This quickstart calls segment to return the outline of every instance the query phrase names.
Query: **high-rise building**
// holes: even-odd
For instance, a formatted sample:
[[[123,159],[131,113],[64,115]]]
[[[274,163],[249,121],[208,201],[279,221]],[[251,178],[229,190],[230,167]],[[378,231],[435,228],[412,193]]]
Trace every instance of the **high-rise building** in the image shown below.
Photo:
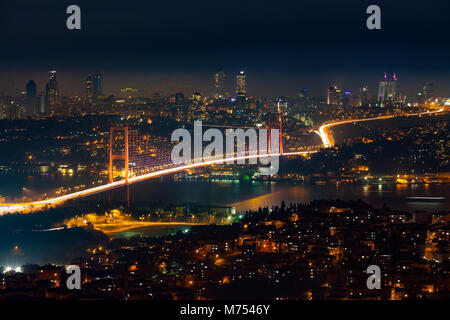
[[[330,105],[340,105],[341,103],[341,95],[342,91],[336,86],[332,86],[327,89],[327,104]]]
[[[224,96],[224,84],[226,76],[223,70],[221,69],[219,69],[214,75],[214,90],[215,88],[214,96],[216,99],[223,98]]]
[[[387,102],[387,92],[388,82],[387,75],[385,72],[384,78],[379,84],[378,96],[378,100],[382,105],[386,100]]]
[[[39,96],[38,97],[38,109],[39,113],[45,113],[49,110],[46,109],[46,96],[45,92],[41,92]]]
[[[387,95],[388,101],[392,102],[396,102],[399,100],[398,93],[398,80],[396,75],[394,72],[393,78],[389,81],[388,86]]]
[[[241,71],[237,74],[236,79],[236,95],[238,100],[240,101],[244,101],[246,97],[246,76],[244,71]]]
[[[353,106],[353,96],[351,91],[347,90],[348,91],[344,91],[341,96],[341,101],[340,105],[347,108]]]
[[[395,73],[394,74],[392,78],[393,79],[388,79],[388,77],[386,73],[385,72],[384,79],[380,82],[379,86],[378,97],[378,101],[382,107],[384,105],[387,103],[391,103],[396,102],[399,100],[398,89],[398,79]]]
[[[49,72],[49,79],[46,86],[46,97],[50,113],[54,113],[56,110],[57,106],[59,103],[59,91],[56,76],[56,72],[57,71],[53,70]]]
[[[87,103],[93,104],[93,78],[91,74],[89,74],[86,79],[85,85],[86,89],[86,99]]]
[[[94,75],[93,80],[93,97],[95,101],[99,96],[103,95],[102,94],[102,77],[101,73],[98,73]]]
[[[36,108],[35,109],[36,103],[36,98],[37,88],[36,83],[32,80],[30,80],[26,85],[25,111],[25,115],[27,116],[31,116],[35,114]]]
[[[369,104],[369,95],[368,86],[365,86],[360,88],[359,97],[359,106],[368,106]]]
[[[427,82],[423,85],[422,92],[422,96],[423,98],[425,104],[433,98],[433,83],[429,82]]]

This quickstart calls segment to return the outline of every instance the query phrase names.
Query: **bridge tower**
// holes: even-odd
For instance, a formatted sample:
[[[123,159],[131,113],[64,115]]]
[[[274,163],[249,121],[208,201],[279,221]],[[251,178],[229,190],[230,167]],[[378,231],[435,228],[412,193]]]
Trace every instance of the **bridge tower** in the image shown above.
[[[279,119],[279,137],[280,151],[280,155],[283,155],[283,141],[282,137],[283,133],[282,128],[282,113],[280,110]]]
[[[280,155],[284,154],[283,153],[283,142],[282,137],[283,133],[282,128],[282,114],[283,114],[280,106],[280,102],[278,100],[278,107],[279,125],[279,141]],[[287,104],[286,105],[287,107]]]
[[[268,116],[268,129],[267,127],[268,133],[268,147],[267,154],[271,154],[271,112],[269,109]]]
[[[117,126],[111,125],[110,127],[109,160],[109,183],[114,183],[113,166],[113,160],[124,160],[125,170],[125,175],[126,197],[127,205],[129,206],[130,199],[129,196],[129,136],[128,125],[121,126]],[[125,149],[123,154],[114,154],[113,148],[114,136],[114,132],[123,132],[124,138]]]
[[[282,125],[283,113],[280,105],[280,101],[278,101],[278,112],[279,132],[279,154],[282,155],[283,155],[283,138],[282,140],[283,134],[283,129]],[[280,163],[279,174],[281,179],[283,179],[283,159],[284,158],[280,157]],[[287,108],[287,104],[286,102],[286,106]]]

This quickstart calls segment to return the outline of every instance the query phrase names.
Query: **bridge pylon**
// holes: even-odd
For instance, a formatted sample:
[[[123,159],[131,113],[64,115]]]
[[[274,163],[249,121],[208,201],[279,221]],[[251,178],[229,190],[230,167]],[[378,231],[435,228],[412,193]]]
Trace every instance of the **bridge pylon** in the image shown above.
[[[282,124],[282,111],[280,111],[279,116],[279,133],[280,155],[283,155],[283,142],[282,135],[283,137]]]
[[[120,126],[110,125],[110,132],[109,155],[109,183],[114,183],[114,177],[113,170],[114,172],[113,161],[116,160],[123,160],[125,168],[125,177],[126,197],[126,201],[129,208],[130,197],[129,199],[129,136],[128,125]],[[114,154],[113,146],[114,140],[114,132],[123,132],[124,136],[124,154]]]
[[[280,105],[280,101],[278,101],[277,106],[278,111],[279,129],[279,145],[280,151],[279,149],[280,155],[283,155],[283,142],[282,138],[283,134],[282,127],[282,117],[283,113]],[[287,108],[287,101],[285,105]]]
[[[271,154],[271,112],[269,109],[268,116],[268,129],[267,127],[268,133],[268,147],[267,154]]]

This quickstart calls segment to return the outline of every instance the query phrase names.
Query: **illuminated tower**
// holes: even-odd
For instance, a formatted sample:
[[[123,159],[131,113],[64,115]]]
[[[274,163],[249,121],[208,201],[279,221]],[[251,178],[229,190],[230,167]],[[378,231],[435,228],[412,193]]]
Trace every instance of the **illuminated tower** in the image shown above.
[[[246,95],[246,76],[244,71],[241,71],[237,74],[236,79],[236,96],[238,100],[238,101],[242,102],[245,101]]]
[[[58,86],[56,78],[56,72],[57,71],[53,70],[49,72],[49,79],[46,86],[46,96],[49,107],[49,109],[51,113],[55,113],[57,105],[59,104],[59,93]]]
[[[341,90],[336,87],[337,86],[331,86],[333,87],[329,87],[327,91],[327,104],[330,105],[339,105],[340,101],[340,98]]]
[[[388,81],[386,72],[385,71],[384,79],[380,82],[379,86],[378,95],[378,101],[382,107],[384,104],[386,100],[387,102],[387,93]]]
[[[395,73],[394,74],[392,78],[393,79],[388,79],[386,72],[385,71],[384,79],[380,82],[379,86],[378,95],[378,101],[380,104],[380,106],[384,106],[387,103],[391,103],[396,102],[399,100],[398,89],[398,79]]]
[[[128,126],[127,125],[123,126],[111,126],[110,128],[109,161],[109,183],[114,183],[114,177],[113,170],[114,172],[113,164],[114,160],[124,160],[125,172],[126,198],[129,207],[129,135]],[[114,149],[114,132],[123,132],[124,138],[124,150],[123,154],[115,154]]]
[[[219,69],[214,75],[214,87],[215,91],[214,96],[216,99],[223,98],[224,96],[224,84],[226,76],[222,69]]]
[[[109,178],[109,182],[112,183],[114,178],[113,173],[113,161],[117,159],[122,160],[124,160],[125,164],[125,180],[127,184],[128,182],[128,171],[129,165],[128,167],[129,162],[128,155],[128,126],[119,127],[115,126],[111,126],[110,129],[110,155]],[[114,154],[113,147],[114,137],[114,133],[116,132],[120,132],[121,130],[124,134],[124,154]]]
[[[359,102],[359,106],[361,107],[364,106],[368,106],[369,104],[369,95],[368,86],[365,86],[360,88]]]
[[[432,99],[433,97],[433,83],[429,82],[428,82],[423,85],[422,94],[423,102],[426,103]]]
[[[397,91],[398,85],[398,80],[396,75],[395,72],[392,78],[388,83],[387,90],[387,100],[390,102],[397,102],[398,100],[398,89]]]
[[[99,96],[103,95],[102,94],[102,77],[101,73],[98,73],[94,75],[93,80],[93,97],[95,101]]]
[[[92,104],[93,100],[93,78],[91,74],[89,74],[86,80],[85,87],[86,85],[86,100],[88,103]]]
[[[267,154],[271,154],[271,112],[269,109],[268,116],[268,129],[267,127],[268,133],[268,147]]]
[[[278,100],[278,106],[279,124],[279,151],[281,156],[283,153],[283,142],[282,137],[283,133],[282,128],[282,114],[283,114],[280,106],[280,102]],[[287,105],[286,106],[287,108]]]

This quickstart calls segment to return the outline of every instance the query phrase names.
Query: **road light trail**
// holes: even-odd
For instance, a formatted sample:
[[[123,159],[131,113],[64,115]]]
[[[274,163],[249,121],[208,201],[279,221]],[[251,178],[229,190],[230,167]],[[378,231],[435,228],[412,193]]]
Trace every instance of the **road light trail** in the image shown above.
[[[206,223],[200,223],[178,222],[153,222],[131,221],[124,221],[126,222],[113,223],[93,224],[93,228],[104,233],[109,236],[124,232],[129,231],[137,230],[149,227],[167,227],[202,226],[209,225]],[[78,225],[79,227],[84,225]]]
[[[334,146],[334,140],[331,134],[329,129],[335,126],[352,123],[379,120],[394,118],[399,115],[387,115],[378,117],[359,119],[353,119],[338,121],[322,125],[319,129],[318,133],[322,141],[324,147],[327,148]],[[434,111],[429,111],[418,113],[409,114],[401,115],[407,117],[412,116],[429,115],[438,113],[445,112],[444,108]]]

